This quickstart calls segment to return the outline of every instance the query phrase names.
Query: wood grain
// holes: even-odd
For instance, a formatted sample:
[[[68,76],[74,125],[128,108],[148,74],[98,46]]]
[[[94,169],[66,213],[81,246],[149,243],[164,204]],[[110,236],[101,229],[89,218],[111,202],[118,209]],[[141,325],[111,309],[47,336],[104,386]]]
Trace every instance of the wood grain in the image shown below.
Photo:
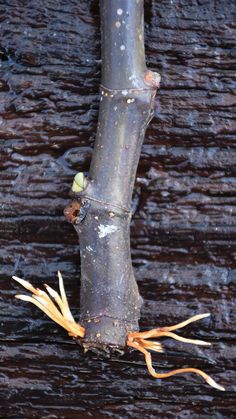
[[[145,300],[141,323],[143,329],[174,323],[200,312],[211,311],[212,317],[183,330],[184,336],[199,337],[213,342],[212,348],[195,348],[165,340],[166,354],[155,357],[155,367],[162,372],[178,366],[196,366],[204,369],[228,389],[224,394],[211,389],[195,376],[180,376],[161,381],[149,378],[142,356],[135,352],[119,359],[105,360],[86,355],[55,325],[36,309],[13,298],[20,288],[9,279],[14,273],[42,286],[45,281],[56,288],[56,270],[61,269],[75,318],[79,314],[79,277],[80,273],[79,246],[74,230],[64,219],[63,210],[69,200],[69,191],[75,172],[88,170],[92,153],[98,113],[100,66],[99,10],[97,0],[40,1],[0,0],[0,148],[0,221],[1,357],[1,418],[120,418],[211,418],[234,417],[235,403],[235,272],[236,205],[235,194],[235,98],[233,90],[235,83],[235,11],[232,1],[145,0],[145,34],[147,61],[150,68],[161,73],[162,83],[156,102],[155,116],[148,130],[142,151],[133,198],[132,257],[141,294]]]

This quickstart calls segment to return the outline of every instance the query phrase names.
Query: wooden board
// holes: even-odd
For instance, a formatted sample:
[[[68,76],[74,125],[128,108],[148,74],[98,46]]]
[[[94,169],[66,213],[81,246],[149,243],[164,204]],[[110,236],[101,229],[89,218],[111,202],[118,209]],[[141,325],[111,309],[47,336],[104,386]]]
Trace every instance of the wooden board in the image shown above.
[[[134,352],[119,359],[103,360],[82,352],[64,332],[35,308],[13,298],[20,288],[9,279],[14,273],[42,286],[45,281],[56,288],[56,270],[61,269],[73,314],[79,316],[79,278],[80,272],[79,247],[74,229],[64,220],[63,209],[69,201],[69,191],[75,172],[88,170],[95,136],[98,111],[100,70],[99,10],[97,0],[0,1],[0,205],[0,254],[1,324],[0,335],[1,355],[0,396],[0,418],[78,419],[83,418],[210,418],[235,417],[235,272],[236,206],[235,157],[235,97],[233,93],[235,69],[235,30],[233,1],[145,0],[145,26],[147,62],[149,67],[162,73],[162,84],[156,100],[155,116],[149,127],[143,147],[133,199],[132,256],[140,291],[145,300],[141,322],[143,329],[175,323],[198,313],[211,312],[213,316],[182,330],[185,336],[199,337],[213,343],[212,348],[198,348],[165,340],[166,354],[154,356],[157,370],[166,371],[176,367],[193,366],[204,369],[226,388],[225,394],[212,389],[195,376],[180,376],[161,381],[152,379],[147,373],[142,356]]]

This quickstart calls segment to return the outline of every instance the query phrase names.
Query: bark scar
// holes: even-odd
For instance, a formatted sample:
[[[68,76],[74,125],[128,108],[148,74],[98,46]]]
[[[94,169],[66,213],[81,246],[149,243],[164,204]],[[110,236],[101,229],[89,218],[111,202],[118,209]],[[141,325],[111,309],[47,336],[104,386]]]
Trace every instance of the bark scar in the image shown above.
[[[104,225],[100,224],[98,227],[99,232],[98,233],[99,238],[103,238],[107,236],[108,235],[112,234],[114,232],[118,230],[117,226],[113,225]]]
[[[76,200],[72,201],[69,205],[68,204],[64,210],[64,214],[67,221],[72,224],[76,225],[82,222],[86,216],[89,208],[90,207],[90,203],[88,201],[84,200],[81,199],[80,201]]]

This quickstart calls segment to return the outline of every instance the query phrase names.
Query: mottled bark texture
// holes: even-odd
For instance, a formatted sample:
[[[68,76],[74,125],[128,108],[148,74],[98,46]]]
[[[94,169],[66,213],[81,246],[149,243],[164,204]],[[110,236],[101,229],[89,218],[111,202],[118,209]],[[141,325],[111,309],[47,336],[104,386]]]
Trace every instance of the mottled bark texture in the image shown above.
[[[0,42],[1,48],[0,87],[0,180],[0,310],[1,314],[0,347],[1,358],[0,397],[1,414],[3,418],[59,418],[63,419],[114,418],[233,418],[235,409],[235,337],[236,323],[235,302],[236,172],[234,86],[235,4],[230,0],[189,1],[185,0],[145,0],[145,45],[148,67],[161,73],[162,80],[154,116],[148,128],[142,148],[132,202],[131,251],[135,274],[143,300],[141,326],[142,330],[175,323],[201,312],[212,312],[212,317],[185,329],[185,335],[213,342],[210,349],[177,344],[170,340],[165,341],[166,353],[155,356],[154,366],[160,371],[191,365],[205,370],[227,388],[224,394],[204,385],[195,375],[188,380],[183,376],[154,381],[147,372],[142,355],[134,352],[121,358],[104,359],[86,355],[69,339],[67,334],[36,308],[15,300],[13,295],[23,290],[8,278],[14,273],[42,287],[46,281],[53,289],[57,287],[56,270],[62,272],[72,312],[79,319],[80,262],[77,236],[63,216],[73,176],[77,171],[89,171],[98,117],[98,88],[101,78],[99,9],[97,0],[10,0],[0,0]]]
[[[75,221],[75,227],[79,236],[81,263],[81,313],[80,322],[87,330],[82,344],[87,348],[125,348],[128,333],[137,330],[142,300],[134,277],[130,252],[130,234],[131,202],[136,173],[145,131],[153,115],[154,99],[159,80],[157,74],[147,70],[145,61],[144,42],[144,18],[143,1],[135,2],[131,0],[100,0],[100,6],[102,41],[101,42],[102,57],[101,94],[96,141],[85,190],[75,195],[82,206]]]

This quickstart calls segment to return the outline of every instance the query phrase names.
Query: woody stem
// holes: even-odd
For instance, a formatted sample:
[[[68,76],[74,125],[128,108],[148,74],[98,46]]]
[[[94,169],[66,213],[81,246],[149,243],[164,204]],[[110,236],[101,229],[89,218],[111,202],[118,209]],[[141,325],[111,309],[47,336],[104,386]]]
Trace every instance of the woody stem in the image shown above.
[[[83,345],[90,348],[108,349],[114,347],[125,348],[128,332],[138,330],[138,322],[142,302],[133,273],[130,250],[130,237],[131,201],[136,172],[145,131],[153,113],[154,99],[159,77],[147,70],[145,62],[144,45],[143,1],[135,2],[131,0],[100,0],[102,43],[102,64],[101,97],[96,139],[87,185],[83,191],[75,195],[81,206],[81,211],[85,210],[85,216],[81,222],[75,226],[80,242],[81,268],[81,314],[80,323],[87,329]]]

